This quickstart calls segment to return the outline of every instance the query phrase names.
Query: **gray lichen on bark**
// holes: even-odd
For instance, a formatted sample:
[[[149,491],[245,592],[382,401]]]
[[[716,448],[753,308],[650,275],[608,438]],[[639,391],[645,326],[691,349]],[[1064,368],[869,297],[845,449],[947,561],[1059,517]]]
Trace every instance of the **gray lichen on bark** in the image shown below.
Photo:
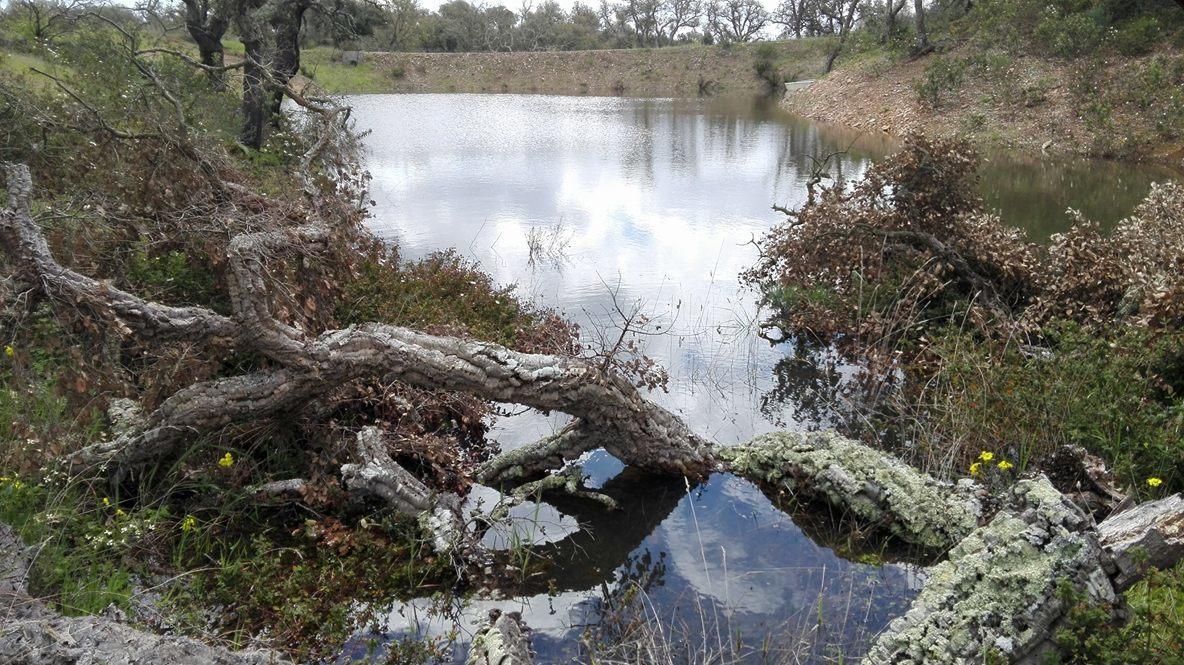
[[[1044,478],[1020,481],[1012,488],[1007,506],[985,525],[975,530],[951,550],[946,560],[929,569],[924,588],[905,615],[893,621],[865,656],[865,663],[947,663],[980,662],[992,651],[1008,663],[1038,658],[1067,607],[1057,589],[1066,582],[1098,602],[1111,603],[1117,596],[1103,568],[1105,555],[1088,518]]]
[[[455,494],[434,492],[393,460],[387,451],[381,430],[375,427],[365,427],[357,435],[355,453],[359,459],[358,463],[344,465],[341,470],[345,486],[352,492],[376,497],[397,512],[419,518],[423,528],[432,535],[434,548],[441,553],[451,552],[467,541],[466,527],[461,514],[461,499]]]
[[[533,665],[534,661],[529,647],[529,631],[516,613],[505,614],[498,610],[492,610],[485,626],[474,636],[465,665]]]
[[[976,528],[982,511],[976,485],[972,483],[954,484],[940,481],[920,472],[892,456],[831,432],[798,433],[778,432],[758,437],[745,444],[719,450],[718,455],[732,471],[767,488],[798,498],[823,501],[849,512],[859,520],[879,525],[904,542],[941,552],[948,550]]]

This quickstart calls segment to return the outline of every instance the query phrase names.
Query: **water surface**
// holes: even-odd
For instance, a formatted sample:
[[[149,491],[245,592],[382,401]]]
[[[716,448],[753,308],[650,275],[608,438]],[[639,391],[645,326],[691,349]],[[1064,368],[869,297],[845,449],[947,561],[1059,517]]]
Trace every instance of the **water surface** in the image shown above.
[[[596,332],[620,326],[619,309],[644,311],[652,320],[638,343],[670,372],[669,390],[651,395],[698,431],[725,446],[777,428],[804,429],[826,426],[836,410],[825,388],[840,383],[848,372],[840,363],[820,370],[802,365],[790,345],[773,346],[757,337],[755,295],[742,289],[736,276],[757,259],[753,241],[779,220],[770,205],[800,206],[812,156],[842,151],[833,174],[853,178],[893,145],[883,138],[855,136],[802,121],[767,106],[721,101],[497,95],[375,95],[350,98],[366,141],[368,166],[373,176],[373,231],[399,244],[401,256],[412,259],[454,246],[500,282],[517,284],[521,295],[575,319],[593,344]],[[548,578],[525,580],[504,598],[461,601],[418,600],[394,606],[388,620],[367,638],[390,640],[406,634],[441,635],[455,629],[460,653],[489,607],[523,612],[542,662],[563,662],[580,657],[580,634],[601,620],[629,582],[644,581],[641,604],[650,619],[690,639],[691,650],[714,649],[737,638],[752,646],[772,635],[772,649],[792,652],[805,661],[859,655],[869,639],[905,606],[917,588],[917,571],[905,565],[852,562],[835,552],[844,548],[807,523],[797,524],[754,487],[733,476],[717,475],[700,487],[687,487],[682,480],[645,476],[598,452],[584,462],[592,482],[623,501],[626,510],[611,514],[573,502],[518,508],[522,532],[501,538],[547,541],[555,566]],[[1053,163],[993,156],[983,171],[984,198],[1007,219],[1041,238],[1065,226],[1064,208],[1075,206],[1107,224],[1126,214],[1161,173],[1087,162]],[[498,421],[493,434],[508,449],[553,432],[564,420],[528,413]]]

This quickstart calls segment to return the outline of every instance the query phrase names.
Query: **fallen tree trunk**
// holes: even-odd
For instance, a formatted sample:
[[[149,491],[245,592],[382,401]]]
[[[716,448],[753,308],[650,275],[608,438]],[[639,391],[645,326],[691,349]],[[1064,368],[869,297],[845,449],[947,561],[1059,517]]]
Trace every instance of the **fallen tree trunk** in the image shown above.
[[[905,615],[893,621],[868,652],[864,663],[948,663],[981,662],[1043,663],[1056,648],[1054,636],[1072,602],[1061,592],[1064,585],[1093,604],[1112,605],[1118,601],[1120,593],[1147,573],[1149,566],[1169,567],[1184,557],[1184,502],[1179,495],[1141,505],[1095,526],[1092,519],[1042,477],[1019,481],[1010,491],[1007,505],[986,524],[971,533],[949,552],[948,559],[929,569],[922,591]],[[1135,552],[1150,552],[1151,559],[1140,564],[1144,555]]]
[[[13,665],[42,665],[49,663],[88,665],[172,665],[178,663],[197,665],[275,665],[292,662],[273,652],[256,650],[233,651],[177,636],[163,636],[141,631],[112,619],[98,616],[66,617],[53,611],[40,601],[29,596],[26,579],[34,556],[7,524],[0,524],[0,662]]]
[[[697,477],[709,472],[715,463],[710,444],[686,427],[680,418],[644,398],[626,379],[581,359],[515,352],[499,345],[423,334],[404,328],[373,323],[311,336],[276,319],[270,311],[264,276],[266,258],[279,247],[312,247],[329,239],[329,229],[316,223],[285,230],[237,236],[229,242],[229,290],[234,315],[228,318],[199,307],[173,308],[144,300],[57,264],[30,212],[31,180],[25,165],[5,165],[10,200],[0,226],[0,243],[25,282],[65,305],[85,305],[102,312],[123,333],[136,335],[141,342],[181,339],[229,338],[239,351],[254,351],[276,362],[276,368],[194,384],[171,396],[145,418],[144,426],[78,452],[76,465],[114,470],[167,457],[198,433],[214,431],[229,425],[291,413],[348,381],[363,378],[394,379],[418,388],[464,392],[487,400],[569,413],[581,424],[559,447],[545,443],[550,468],[553,454],[567,460],[601,446],[626,463],[652,470]],[[539,462],[519,454],[507,463],[492,462],[482,474],[486,483],[518,483],[541,470]]]
[[[529,647],[529,631],[517,613],[503,613],[499,610],[492,610],[487,622],[473,638],[465,665],[533,665],[534,661]]]
[[[758,437],[745,444],[719,450],[718,454],[730,470],[758,484],[771,494],[827,503],[859,522],[879,528],[908,544],[922,547],[940,555],[955,545],[975,529],[983,512],[981,502],[982,488],[970,480],[955,484],[940,481],[920,472],[892,456],[831,432],[796,433],[779,432]]]

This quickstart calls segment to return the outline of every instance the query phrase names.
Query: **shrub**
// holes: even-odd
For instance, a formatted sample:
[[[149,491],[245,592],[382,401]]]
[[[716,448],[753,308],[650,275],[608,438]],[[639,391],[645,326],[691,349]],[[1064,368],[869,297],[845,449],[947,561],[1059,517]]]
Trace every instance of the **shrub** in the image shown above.
[[[1036,26],[1034,37],[1050,55],[1066,58],[1075,58],[1086,55],[1097,50],[1103,43],[1107,34],[1106,28],[1098,23],[1090,13],[1073,13],[1062,15],[1054,11],[1048,11]]]
[[[1066,585],[1061,591],[1061,597],[1070,607],[1066,620],[1054,635],[1060,653],[1050,654],[1049,663],[1079,663],[1093,665],[1124,665],[1128,663],[1176,663],[1184,649],[1184,563],[1166,571],[1156,571],[1127,591],[1124,597],[1131,617],[1124,623],[1116,622],[1111,608],[1094,604],[1080,592],[1076,592]]]
[[[906,437],[923,467],[962,476],[983,449],[1010,460],[1021,471],[1044,468],[1046,459],[1062,445],[1077,444],[1107,461],[1123,485],[1136,491],[1147,490],[1145,479],[1158,476],[1169,490],[1184,488],[1184,450],[1177,444],[1184,432],[1184,404],[1177,402],[1184,337],[1177,334],[1157,335],[1139,327],[1125,327],[1109,335],[1100,335],[1075,323],[1054,323],[1042,330],[1043,348],[1038,351],[1011,340],[986,340],[953,329],[934,335],[925,349],[924,366],[916,369],[926,377],[923,391],[910,389],[898,397],[900,411],[909,413]]]
[[[910,137],[903,151],[873,166],[860,181],[830,185],[761,240],[761,261],[743,277],[759,287],[779,329],[837,345],[841,356],[865,366],[868,375],[851,384],[870,386],[869,397],[857,395],[850,401],[878,422],[875,437],[887,431],[903,435],[917,461],[935,471],[963,473],[982,449],[1005,454],[1020,467],[1035,465],[1061,444],[1077,443],[1107,459],[1131,488],[1153,474],[1173,488],[1184,487],[1184,453],[1177,444],[1184,431],[1184,409],[1175,396],[1184,389],[1184,337],[1178,333],[1184,316],[1184,186],[1156,184],[1144,202],[1107,237],[1084,218],[1043,248],[984,212],[974,191],[976,158],[962,143]],[[876,395],[902,375],[904,387],[888,403]]]
[[[432,255],[418,262],[401,263],[396,255],[384,256],[375,253],[361,263],[355,276],[345,284],[336,315],[344,325],[372,321],[407,326],[439,333],[457,333],[527,351],[570,354],[575,352],[576,329],[551,312],[535,310],[519,300],[512,287],[497,287],[489,276],[454,251],[449,250]]]
[[[916,93],[921,102],[933,108],[941,107],[946,100],[959,92],[963,84],[967,66],[966,61],[944,56],[937,56],[926,67],[923,75],[915,84]]]
[[[1114,45],[1118,52],[1130,56],[1136,56],[1148,53],[1153,49],[1160,37],[1160,28],[1158,20],[1152,16],[1141,16],[1125,23],[1116,32],[1114,38]]]

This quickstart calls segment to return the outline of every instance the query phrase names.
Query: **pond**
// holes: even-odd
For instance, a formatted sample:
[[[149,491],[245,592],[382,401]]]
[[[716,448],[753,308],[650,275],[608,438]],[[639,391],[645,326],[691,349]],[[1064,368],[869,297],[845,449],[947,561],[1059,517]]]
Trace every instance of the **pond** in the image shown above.
[[[736,276],[757,258],[753,241],[779,220],[771,205],[799,206],[813,156],[844,150],[834,173],[854,178],[893,146],[883,137],[859,137],[790,117],[771,105],[740,100],[686,100],[493,95],[369,95],[350,98],[359,128],[370,132],[365,141],[375,203],[370,226],[412,259],[452,247],[528,299],[577,321],[593,346],[604,329],[615,339],[623,312],[641,311],[650,319],[638,344],[670,372],[669,388],[651,397],[685,419],[693,429],[724,445],[772,430],[826,427],[836,411],[828,390],[849,373],[840,363],[821,373],[801,366],[790,344],[772,346],[754,334],[760,317],[754,293],[742,289]],[[585,474],[626,506],[615,514],[575,505],[521,505],[513,531],[492,535],[493,543],[548,542],[549,573],[506,589],[502,597],[464,600],[423,598],[394,604],[385,623],[348,646],[341,660],[362,656],[371,646],[413,635],[441,637],[455,631],[458,659],[488,608],[520,612],[534,631],[533,646],[545,664],[581,659],[581,635],[609,629],[626,601],[668,640],[697,652],[743,653],[752,663],[791,659],[802,662],[858,656],[871,638],[905,607],[919,585],[918,569],[851,551],[822,526],[784,513],[751,484],[720,474],[696,488],[674,479],[645,476],[598,452],[584,461]],[[984,198],[1008,220],[1042,239],[1066,225],[1065,209],[1073,205],[1106,224],[1126,214],[1163,172],[1090,162],[1049,162],[992,156],[983,172]],[[496,421],[492,435],[507,449],[555,432],[563,420],[522,412]],[[475,502],[496,500],[493,490],[476,493]]]

